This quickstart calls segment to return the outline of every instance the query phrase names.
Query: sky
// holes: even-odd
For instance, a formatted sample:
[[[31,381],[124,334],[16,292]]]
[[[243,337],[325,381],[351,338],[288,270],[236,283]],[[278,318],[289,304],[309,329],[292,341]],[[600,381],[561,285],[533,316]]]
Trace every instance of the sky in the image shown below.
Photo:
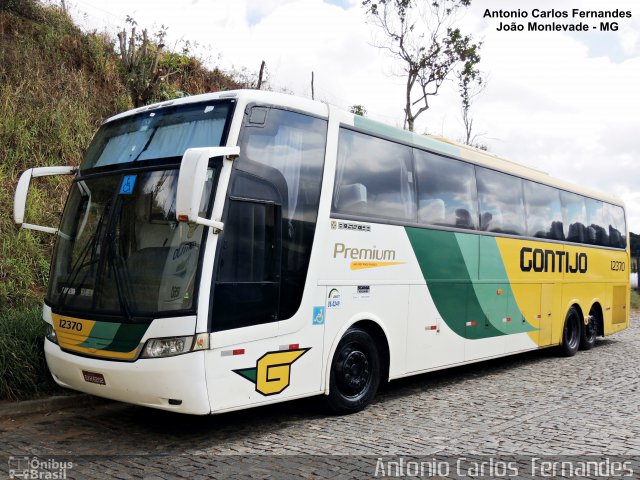
[[[640,3],[636,0],[481,0],[474,0],[471,6],[458,16],[457,25],[482,43],[480,68],[488,82],[472,107],[476,141],[487,146],[491,152],[511,160],[543,170],[556,177],[620,197],[626,202],[629,230],[640,233]],[[168,48],[175,48],[185,39],[198,44],[196,51],[209,65],[257,71],[263,59],[266,63],[271,88],[310,98],[312,70],[314,74],[315,98],[346,109],[355,104],[364,105],[370,118],[401,127],[403,123],[404,79],[397,74],[401,65],[372,45],[381,39],[379,31],[368,21],[359,0],[112,0],[67,0],[67,5],[77,22],[86,29],[114,33],[123,28],[127,14],[152,32],[162,25],[168,27]],[[543,11],[584,10],[631,11],[631,18],[618,19],[619,31],[526,32],[526,21],[552,22],[547,18],[532,19],[535,8]],[[459,140],[463,138],[460,104],[454,80],[445,83],[427,111],[417,120],[415,130]],[[525,31],[507,32],[497,30],[502,20],[509,23],[514,19],[486,18],[485,10],[525,10]],[[599,25],[599,19],[559,20],[555,23]]]

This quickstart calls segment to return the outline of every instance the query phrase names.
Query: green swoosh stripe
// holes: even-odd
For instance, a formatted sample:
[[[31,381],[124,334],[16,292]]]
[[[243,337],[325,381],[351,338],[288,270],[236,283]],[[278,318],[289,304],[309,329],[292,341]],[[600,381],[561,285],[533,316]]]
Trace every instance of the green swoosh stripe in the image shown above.
[[[96,321],[88,337],[80,346],[83,347],[116,352],[129,352],[133,350],[138,346],[149,325],[133,324],[125,324],[110,322],[104,322]]]
[[[407,234],[432,297],[442,319],[456,334],[468,339],[486,338],[509,334],[526,332],[536,330],[523,318],[513,295],[500,253],[494,238],[461,233],[406,227]],[[468,327],[466,322],[475,322],[474,326]],[[511,322],[504,322],[504,318],[512,318]],[[496,290],[501,290],[502,294],[498,295]]]

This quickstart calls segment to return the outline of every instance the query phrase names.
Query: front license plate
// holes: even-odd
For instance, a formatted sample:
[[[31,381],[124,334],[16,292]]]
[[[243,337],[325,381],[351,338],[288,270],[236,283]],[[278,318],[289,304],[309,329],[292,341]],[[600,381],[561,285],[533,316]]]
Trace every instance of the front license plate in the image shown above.
[[[84,371],[82,371],[85,381],[96,384],[101,385],[106,385],[106,382],[103,374],[99,373]]]

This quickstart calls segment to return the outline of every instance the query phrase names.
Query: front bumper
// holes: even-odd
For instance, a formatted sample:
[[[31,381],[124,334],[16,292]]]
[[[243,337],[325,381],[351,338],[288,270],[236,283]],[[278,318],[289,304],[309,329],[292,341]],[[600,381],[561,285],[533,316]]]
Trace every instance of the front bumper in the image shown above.
[[[94,395],[133,404],[190,414],[209,414],[211,410],[206,385],[204,350],[166,358],[140,359],[134,362],[124,362],[104,360],[84,357],[64,352],[59,346],[45,339],[45,352],[47,363],[55,381],[61,386]],[[106,386],[87,382],[82,371],[103,374]]]

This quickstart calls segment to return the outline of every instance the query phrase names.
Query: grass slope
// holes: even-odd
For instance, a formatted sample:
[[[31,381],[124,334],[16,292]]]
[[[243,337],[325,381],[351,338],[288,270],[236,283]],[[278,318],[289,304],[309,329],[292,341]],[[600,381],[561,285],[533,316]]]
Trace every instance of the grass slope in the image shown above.
[[[42,354],[43,323],[39,312],[47,281],[51,252],[55,238],[51,235],[26,230],[18,231],[12,221],[13,195],[20,173],[31,167],[53,165],[78,165],[93,134],[104,119],[133,105],[122,79],[122,68],[114,48],[114,40],[103,34],[82,32],[67,14],[55,7],[43,5],[36,0],[5,0],[0,3],[0,398],[11,399],[27,398],[50,390],[52,386]],[[171,53],[166,60],[180,65],[180,73],[172,76],[162,95],[198,93],[248,86],[242,78],[236,79],[217,69],[207,70],[198,59]],[[56,227],[58,223],[70,182],[68,177],[33,179],[25,217],[26,222]]]
[[[117,61],[109,40],[100,35],[82,33],[64,13],[28,1],[10,2],[0,14],[0,177],[0,265],[0,310],[31,307],[41,299],[47,275],[53,236],[27,231],[18,232],[12,222],[13,194],[19,174],[29,167],[52,165],[77,165],[94,131],[105,117],[129,106],[129,98],[119,80]],[[70,180],[59,178],[34,180],[27,209],[27,221],[56,227]]]

